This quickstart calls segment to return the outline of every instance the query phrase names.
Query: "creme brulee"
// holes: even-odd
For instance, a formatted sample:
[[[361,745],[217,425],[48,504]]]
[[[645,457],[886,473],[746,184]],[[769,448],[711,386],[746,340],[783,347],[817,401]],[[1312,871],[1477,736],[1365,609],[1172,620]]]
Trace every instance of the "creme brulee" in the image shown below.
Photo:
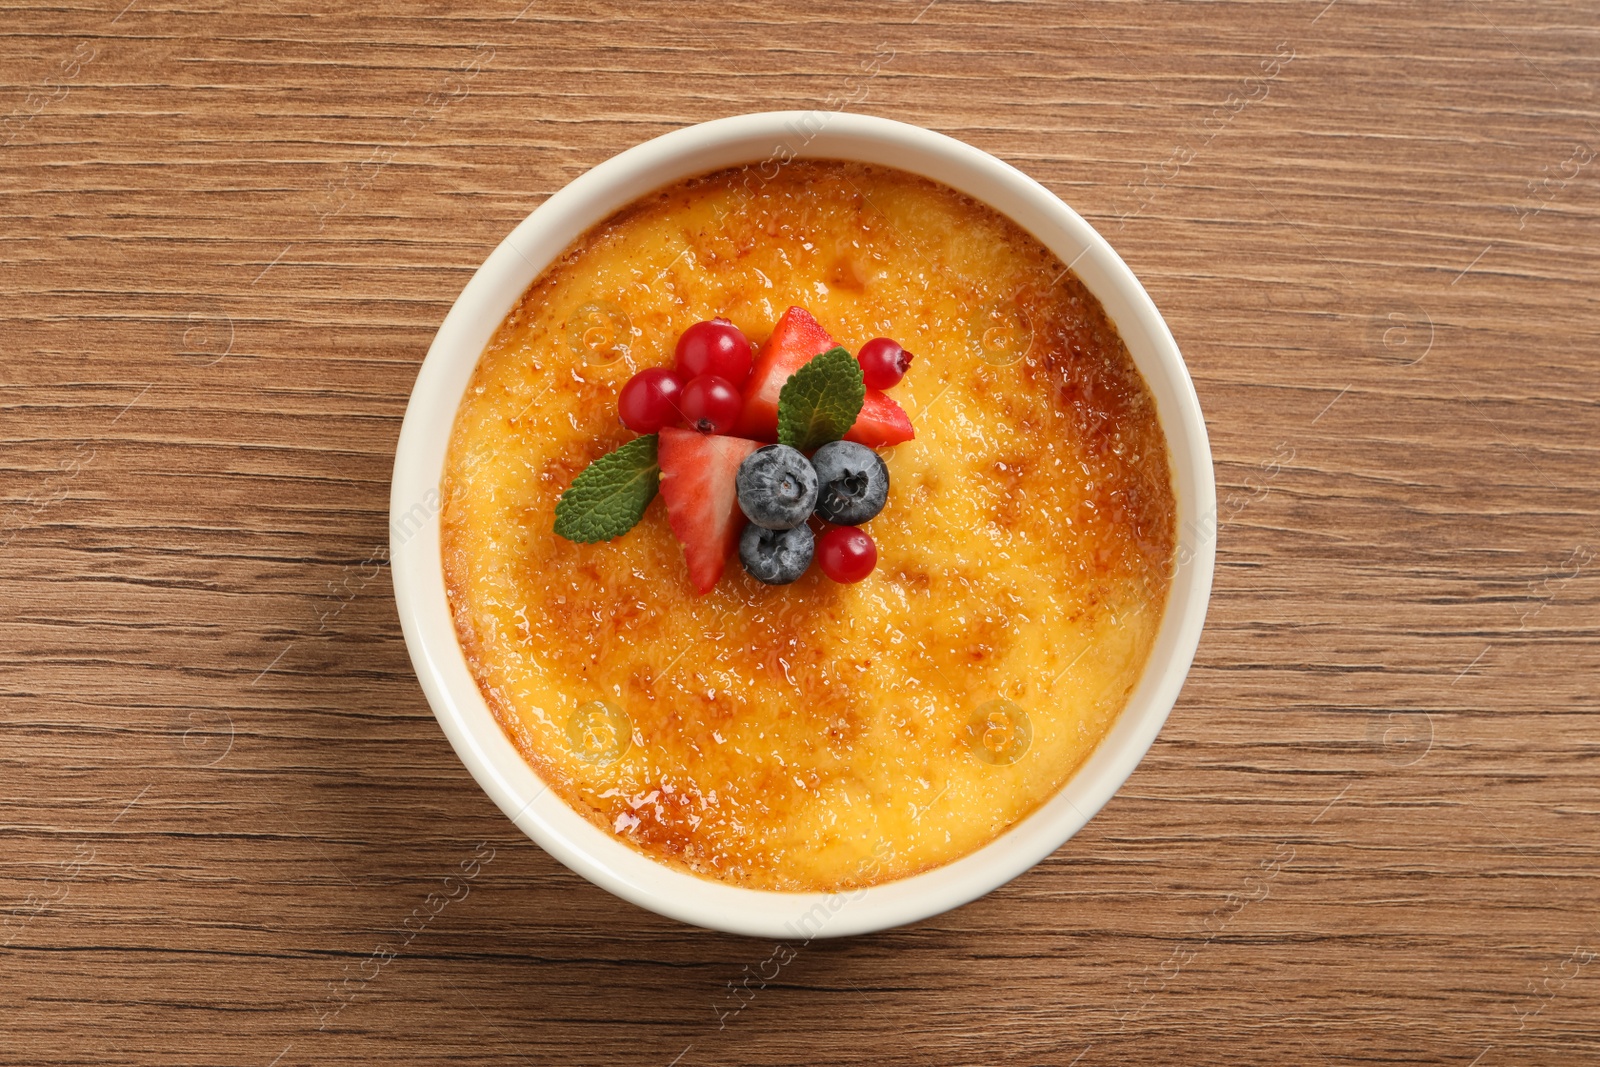
[[[752,167],[690,180],[646,197],[584,235],[530,287],[483,354],[456,418],[444,477],[443,542],[448,591],[460,640],[483,693],[507,734],[552,789],[598,825],[653,858],[741,887],[835,891],[898,879],[959,858],[986,844],[1058,791],[1106,733],[1140,676],[1163,614],[1175,536],[1167,450],[1152,398],[1098,302],[1053,254],[996,212],[936,183],[892,169],[834,162],[788,164],[770,181]],[[617,421],[617,392],[636,370],[671,363],[675,338],[692,323],[722,314],[759,343],[789,305],[805,306],[851,352],[878,335],[897,338],[917,359],[892,394],[914,421],[916,439],[882,450],[892,482],[885,509],[865,526],[879,548],[878,567],[859,584],[837,585],[813,568],[791,586],[764,586],[743,573],[736,555],[712,593],[697,597],[658,497],[633,530],[610,542],[577,545],[552,533],[556,501],[588,462],[633,438]]]

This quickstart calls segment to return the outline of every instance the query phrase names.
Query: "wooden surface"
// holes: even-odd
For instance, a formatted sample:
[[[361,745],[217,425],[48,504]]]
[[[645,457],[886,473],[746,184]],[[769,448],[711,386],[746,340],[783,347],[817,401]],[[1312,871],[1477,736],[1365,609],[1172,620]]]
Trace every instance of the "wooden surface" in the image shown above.
[[[3,701],[0,790],[0,1063],[749,1064],[1578,1063],[1600,1058],[1600,534],[1596,528],[1600,16],[1582,2],[1004,3],[967,0],[639,5],[524,2],[357,5],[7,4],[0,19],[0,385]],[[984,900],[906,930],[788,947],[692,930],[624,904],[569,873],[510,827],[454,758],[410,673],[382,560],[391,456],[414,372],[451,301],[496,241],[555,189],[621,148],[687,123],[750,110],[846,106],[947,131],[1018,165],[1088,216],[1141,276],[1187,355],[1211,429],[1222,501],[1216,593],[1194,671],[1162,737],[1118,797],[1055,857]]]

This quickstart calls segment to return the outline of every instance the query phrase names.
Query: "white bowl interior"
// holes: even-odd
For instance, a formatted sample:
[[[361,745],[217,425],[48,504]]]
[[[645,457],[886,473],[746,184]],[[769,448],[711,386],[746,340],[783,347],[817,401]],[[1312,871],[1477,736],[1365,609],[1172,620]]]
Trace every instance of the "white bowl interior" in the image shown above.
[[[474,275],[442,324],[417,377],[400,436],[391,494],[391,569],[405,639],[426,697],[460,758],[492,799],[525,833],[568,867],[620,897],[683,922],[729,932],[797,940],[868,932],[922,919],[972,900],[1024,872],[1064,843],[1111,798],[1152,744],[1177,697],[1198,643],[1214,569],[1215,491],[1207,433],[1193,387],[1174,340],[1144,289],[1114,251],[1085,221],[1041,185],[988,154],[946,136],[891,120],[843,113],[776,112],[723,119],[674,131],[603,162],[550,198],[504,240]],[[1124,712],[1081,768],[1056,796],[989,845],[959,860],[915,877],[841,894],[794,894],[750,890],[705,880],[658,864],[591,824],[546,787],[505,736],[478,690],[457,640],[446,596],[440,550],[439,489],[452,421],[476,362],[501,321],[540,272],[583,232],[632,200],[683,178],[747,162],[778,165],[790,158],[835,158],[891,166],[929,177],[983,201],[1017,222],[1072,267],[1114,321],[1155,398],[1169,448],[1181,536],[1168,606],[1144,673]]]

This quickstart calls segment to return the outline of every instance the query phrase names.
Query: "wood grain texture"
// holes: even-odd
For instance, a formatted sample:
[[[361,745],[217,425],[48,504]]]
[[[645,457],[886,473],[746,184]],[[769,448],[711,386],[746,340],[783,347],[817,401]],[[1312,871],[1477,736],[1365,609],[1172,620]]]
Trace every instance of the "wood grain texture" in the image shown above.
[[[1600,18],[1578,0],[1101,2],[499,3],[367,4],[8,3],[0,16],[0,473],[4,739],[0,767],[0,1064],[412,1062],[702,1064],[1578,1063],[1600,1058],[1600,534],[1596,528],[1600,315]],[[772,944],[690,930],[623,904],[566,871],[509,827],[452,755],[410,672],[381,558],[392,452],[414,371],[446,309],[493,244],[555,189],[621,148],[687,123],[756,109],[828,107],[879,46],[894,53],[850,107],[949,132],[1016,164],[1058,193],[1110,237],[1160,305],[1189,360],[1213,436],[1222,503],[1217,586],[1198,660],[1165,732],[1122,792],[1081,834],[1031,873],[965,909],[892,933],[806,946],[746,1003],[728,989],[772,956]],[[469,893],[432,915],[428,895],[476,861]]]

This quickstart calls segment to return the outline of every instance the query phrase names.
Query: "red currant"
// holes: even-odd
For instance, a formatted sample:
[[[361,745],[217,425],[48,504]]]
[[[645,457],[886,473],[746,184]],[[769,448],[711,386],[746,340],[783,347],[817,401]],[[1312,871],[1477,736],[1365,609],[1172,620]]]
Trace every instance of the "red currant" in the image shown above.
[[[725,434],[731,431],[741,415],[743,404],[741,393],[727,380],[717,375],[705,374],[693,378],[684,386],[680,401],[680,408],[690,428],[706,434]]]
[[[852,583],[862,580],[876,567],[877,549],[871,536],[859,528],[847,526],[829,528],[816,543],[816,557],[824,573],[835,582]]]
[[[857,359],[862,369],[864,382],[870,388],[887,389],[898,383],[911,365],[914,357],[897,342],[891,339],[880,337],[868,341],[858,353]]]
[[[641,434],[654,433],[667,426],[676,425],[680,420],[682,384],[675,372],[666,368],[650,368],[637,373],[625,384],[618,397],[619,417],[627,428]]]
[[[752,368],[752,346],[743,333],[727,319],[719,317],[692,325],[679,337],[675,354],[676,364],[685,380],[705,375],[716,375],[736,387],[742,386],[749,376]]]

